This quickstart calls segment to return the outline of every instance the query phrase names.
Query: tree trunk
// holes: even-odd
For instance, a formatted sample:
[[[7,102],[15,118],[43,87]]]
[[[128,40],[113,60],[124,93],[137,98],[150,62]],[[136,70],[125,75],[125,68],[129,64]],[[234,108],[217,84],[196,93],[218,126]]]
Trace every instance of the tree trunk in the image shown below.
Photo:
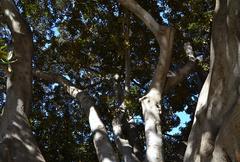
[[[167,77],[167,73],[168,73],[171,60],[171,53],[173,41],[173,37],[174,31],[170,28],[165,26],[159,25],[149,13],[145,10],[134,0],[119,0],[120,4],[122,5],[132,12],[143,21],[148,28],[153,34],[158,42],[160,48],[160,52],[159,61],[155,71],[150,89],[148,93],[140,99],[143,111],[143,114],[145,122],[146,150],[146,162],[164,162],[163,151],[163,147],[161,125],[161,121],[160,117],[161,107],[160,101],[161,101]]]
[[[90,96],[81,90],[74,86],[73,86],[64,78],[55,74],[48,74],[37,70],[33,72],[34,76],[39,77],[37,78],[43,79],[50,82],[56,82],[63,85],[68,94],[77,99],[78,99],[85,113],[87,114],[89,121],[90,128],[93,135],[93,141],[95,148],[99,161],[100,162],[118,162],[116,155],[108,137],[107,132],[103,123],[98,115],[97,111],[96,111],[94,103]]]
[[[99,161],[100,162],[116,162],[118,161],[115,154],[114,150],[110,142],[108,137],[107,132],[103,123],[97,113],[93,102],[88,95],[87,95],[83,92],[79,92],[76,96],[76,98],[80,101],[82,108],[83,106],[85,110],[87,114],[88,114],[90,127],[93,134],[93,140],[95,148]]]
[[[210,71],[200,95],[193,125],[188,141],[188,144],[184,159],[185,162],[194,162],[201,161],[205,162],[210,161],[217,162],[240,161],[240,141],[239,143],[240,135],[240,95],[239,97],[240,89],[240,45],[240,0],[216,0],[215,12],[212,29],[211,48],[211,54]]]
[[[14,53],[17,60],[18,61],[12,64],[12,71],[9,75],[7,79],[7,91],[6,106],[2,115],[0,125],[0,162],[43,162],[45,161],[32,135],[32,132],[28,120],[27,115],[31,108],[32,82],[32,75],[31,73],[33,45],[32,40],[32,35],[29,28],[26,23],[21,17],[13,1],[9,0],[0,0],[0,11],[5,17],[7,23],[11,31],[13,38]]]
[[[143,97],[140,99],[145,123],[145,128],[146,144],[147,148],[146,153],[146,158],[147,162],[164,162],[163,151],[162,133],[161,128],[161,121],[160,117],[161,111],[161,106],[160,102],[162,98],[163,92],[165,86],[167,75],[169,69],[171,56],[171,52],[173,39],[173,31],[170,29],[166,29],[165,33],[162,36],[159,41],[160,46],[161,48],[161,52],[159,58],[159,60],[155,73],[149,92]]]

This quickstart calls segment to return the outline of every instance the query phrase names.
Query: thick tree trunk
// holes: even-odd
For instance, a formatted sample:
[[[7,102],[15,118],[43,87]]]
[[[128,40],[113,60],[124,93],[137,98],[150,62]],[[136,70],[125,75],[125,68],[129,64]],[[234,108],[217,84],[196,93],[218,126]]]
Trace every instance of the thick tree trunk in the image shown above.
[[[211,59],[209,76],[205,82],[203,89],[200,95],[193,125],[188,141],[188,146],[185,154],[184,161],[189,162],[204,161],[202,162],[212,161],[217,162],[240,161],[240,120],[239,99],[240,87],[240,43],[240,0],[217,0],[216,4],[212,30],[211,49]]]
[[[28,119],[26,114],[30,111],[31,107],[32,81],[32,76],[31,72],[32,61],[31,63],[33,48],[32,39],[32,35],[25,21],[21,17],[15,6],[14,2],[10,0],[0,0],[0,12],[5,15],[5,19],[11,31],[13,38],[14,53],[17,60],[18,61],[12,64],[12,71],[9,75],[7,79],[7,93],[6,106],[2,115],[0,123],[0,162],[43,162],[45,161],[42,155],[33,138],[31,129],[29,124]]]
[[[79,100],[81,106],[84,110],[84,112],[88,115],[89,123],[91,131],[93,134],[93,141],[95,148],[99,161],[100,162],[118,162],[116,155],[108,137],[107,132],[103,123],[98,115],[97,111],[96,111],[94,103],[90,96],[81,90],[76,87],[71,85],[67,80],[62,77],[55,74],[50,74],[44,73],[40,71],[35,71],[34,70],[33,75],[41,79],[43,79],[50,82],[56,82],[63,85],[67,92],[73,97]]]

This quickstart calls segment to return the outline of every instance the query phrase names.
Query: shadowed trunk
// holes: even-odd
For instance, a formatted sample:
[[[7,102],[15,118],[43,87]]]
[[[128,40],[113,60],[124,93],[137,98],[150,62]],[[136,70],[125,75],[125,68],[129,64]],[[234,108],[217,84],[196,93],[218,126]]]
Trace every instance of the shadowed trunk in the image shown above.
[[[16,62],[12,64],[12,72],[8,75],[7,80],[7,93],[6,104],[0,123],[0,162],[43,162],[45,161],[42,155],[33,138],[31,129],[28,121],[27,114],[31,110],[32,80],[31,62],[33,49],[32,36],[29,28],[26,23],[22,18],[17,9],[13,1],[9,0],[0,0],[0,12],[5,16],[5,20],[11,31],[13,39],[14,53],[17,60]]]
[[[219,162],[240,161],[240,141],[239,143],[240,135],[240,100],[239,96],[240,90],[240,45],[240,0],[216,0],[215,13],[213,21],[211,43],[211,54],[210,71],[200,95],[195,115],[193,126],[188,140],[188,144],[184,159],[185,162],[196,162],[201,161],[206,162],[208,161]]]

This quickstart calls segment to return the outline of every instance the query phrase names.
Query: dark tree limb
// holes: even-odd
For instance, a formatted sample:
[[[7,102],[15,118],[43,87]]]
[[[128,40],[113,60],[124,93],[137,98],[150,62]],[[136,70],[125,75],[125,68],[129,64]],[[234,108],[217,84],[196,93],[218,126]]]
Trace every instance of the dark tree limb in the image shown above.
[[[184,44],[184,47],[186,55],[188,56],[190,61],[185,65],[181,68],[177,70],[178,71],[172,73],[171,75],[167,76],[167,79],[166,84],[164,90],[166,92],[170,89],[174,87],[182,81],[193,69],[196,65],[196,60],[197,60],[194,55],[193,49],[190,43],[191,42],[188,42]]]
[[[125,47],[123,51],[125,56],[125,83],[123,91],[119,82],[119,77],[115,77],[115,90],[118,101],[121,105],[120,104],[119,109],[116,114],[112,122],[113,131],[115,136],[115,142],[118,149],[122,156],[124,162],[139,162],[140,157],[136,156],[135,152],[133,152],[140,149],[136,149],[136,145],[134,145],[132,141],[130,141],[132,138],[123,133],[125,128],[130,128],[126,118],[127,118],[126,115],[127,113],[125,100],[128,95],[129,95],[130,87],[130,83],[131,79],[130,75],[131,67],[130,49],[129,38],[129,19],[126,14],[124,14],[125,20],[123,24],[123,29],[124,43]],[[132,129],[128,129],[128,131],[132,132],[133,130]],[[133,133],[129,134],[127,135],[133,135]],[[123,98],[122,96],[123,93]]]

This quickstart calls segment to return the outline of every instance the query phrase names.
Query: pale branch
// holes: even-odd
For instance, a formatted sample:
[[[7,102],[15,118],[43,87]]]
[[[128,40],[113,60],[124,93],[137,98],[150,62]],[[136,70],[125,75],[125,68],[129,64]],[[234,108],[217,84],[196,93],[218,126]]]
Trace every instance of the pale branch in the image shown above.
[[[11,69],[12,73],[7,77],[6,86],[6,100],[4,112],[0,124],[0,161],[20,161],[45,162],[40,150],[33,136],[28,119],[28,116],[31,110],[32,86],[32,67],[31,69],[32,62],[31,58],[32,58],[33,49],[32,34],[30,30],[29,26],[22,17],[14,1],[12,0],[0,0],[0,11],[4,16],[7,25],[10,31],[12,40],[12,44],[14,48],[14,54],[18,60],[16,64],[12,64],[12,68]],[[8,65],[9,69],[10,67],[9,63]]]
[[[39,78],[41,78],[45,80],[50,82],[54,82],[56,81],[62,84],[63,85],[68,84],[70,85],[71,83],[67,80],[61,76],[59,75],[46,73],[42,72],[39,70],[33,70],[33,75]],[[81,88],[82,90],[86,90],[92,87],[94,87],[100,84],[105,80],[106,80],[108,79],[103,79],[99,81],[92,84],[91,84],[84,86],[78,87]],[[1,66],[1,65],[0,63],[0,68],[4,68],[4,71],[7,72],[7,67]]]
[[[139,160],[133,152],[133,147],[134,146],[130,145],[129,139],[126,139],[122,138],[123,134],[123,130],[122,130],[125,125],[130,124],[128,123],[123,123],[124,118],[125,120],[124,113],[123,111],[119,116],[114,118],[112,122],[113,131],[115,136],[115,142],[118,149],[122,155],[124,162],[139,162]],[[132,131],[131,129],[130,131]]]
[[[195,62],[196,60],[195,55],[194,57],[194,52],[190,42],[186,42],[185,44],[184,42],[184,49],[186,54],[189,58],[191,61]]]
[[[108,137],[107,132],[103,123],[97,113],[95,109],[94,103],[90,96],[85,93],[84,92],[84,91],[74,86],[66,79],[59,75],[55,74],[50,74],[43,72],[39,70],[34,70],[33,73],[34,76],[47,81],[52,82],[56,82],[64,86],[64,87],[69,94],[73,97],[79,100],[80,103],[85,112],[87,112],[90,127],[93,134],[93,140],[97,155],[100,162],[105,162],[109,161],[113,162],[117,162],[117,159]]]
[[[171,61],[172,53],[172,48],[174,36],[174,30],[173,30],[170,28],[168,28],[168,29],[165,33],[160,39],[159,44],[160,48],[160,52],[159,59],[155,72],[151,86],[151,89],[156,89],[160,95],[161,93],[162,95],[164,89],[167,77],[167,73],[168,73]]]
[[[181,83],[181,82],[193,69],[196,65],[196,63],[191,61],[188,62],[188,63],[181,68],[174,72],[170,72],[169,71],[170,75],[167,75],[167,78],[164,90],[164,93],[168,92],[171,88],[173,88],[180,83]],[[148,90],[144,88],[141,84],[134,80],[132,80],[137,86],[145,91],[146,91]]]
[[[58,74],[53,73],[49,73],[43,72],[39,70],[33,70],[33,76],[38,77],[36,78],[42,79],[49,82],[58,83],[62,85],[68,94],[75,98],[79,100],[85,113],[88,114],[89,112],[90,107],[94,104],[90,96],[87,95],[82,89],[78,88],[75,86],[69,81],[65,78]]]
[[[77,94],[80,92],[82,92],[82,90],[78,89],[75,87],[73,88],[72,84],[66,79],[59,75],[51,73],[50,74],[43,72],[42,72],[39,70],[33,70],[33,74],[34,76],[45,80],[51,82],[56,82],[63,85],[66,90],[72,97],[76,98]]]
[[[123,128],[122,128],[124,132],[124,135],[128,137],[127,138],[129,142],[130,145],[132,146],[134,155],[138,158],[139,161],[143,161],[144,153],[144,149],[141,144],[138,133],[138,130],[136,126],[133,122],[129,122],[133,119],[128,119],[127,121],[126,117],[124,117],[122,122],[123,124]],[[130,117],[133,118],[133,117],[134,116]]]
[[[129,10],[133,13],[145,23],[149,30],[151,30],[157,40],[160,47],[160,53],[159,60],[153,79],[151,86],[151,89],[155,89],[161,94],[165,85],[165,82],[166,78],[169,68],[171,60],[171,52],[172,48],[174,31],[172,28],[165,26],[161,25],[154,20],[154,18],[144,9],[134,0],[119,0],[120,4]]]
[[[119,0],[120,4],[129,10],[133,13],[139,18],[143,21],[148,28],[148,29],[152,31],[156,38],[158,38],[160,35],[165,33],[168,28],[168,27],[161,25],[159,25],[153,17],[144,9],[134,0]]]
[[[160,52],[159,59],[152,81],[149,92],[144,96],[140,99],[143,111],[143,114],[145,122],[145,126],[146,146],[147,146],[146,151],[146,161],[153,162],[159,161],[164,162],[163,151],[163,145],[161,127],[160,121],[161,121],[159,114],[161,110],[160,103],[165,85],[167,74],[169,70],[171,60],[172,52],[172,48],[174,35],[174,31],[172,28],[161,26],[153,19],[151,15],[140,6],[136,1],[132,0],[120,0],[120,3],[131,11],[141,19],[145,24],[153,33],[155,37],[158,42],[160,48]]]

